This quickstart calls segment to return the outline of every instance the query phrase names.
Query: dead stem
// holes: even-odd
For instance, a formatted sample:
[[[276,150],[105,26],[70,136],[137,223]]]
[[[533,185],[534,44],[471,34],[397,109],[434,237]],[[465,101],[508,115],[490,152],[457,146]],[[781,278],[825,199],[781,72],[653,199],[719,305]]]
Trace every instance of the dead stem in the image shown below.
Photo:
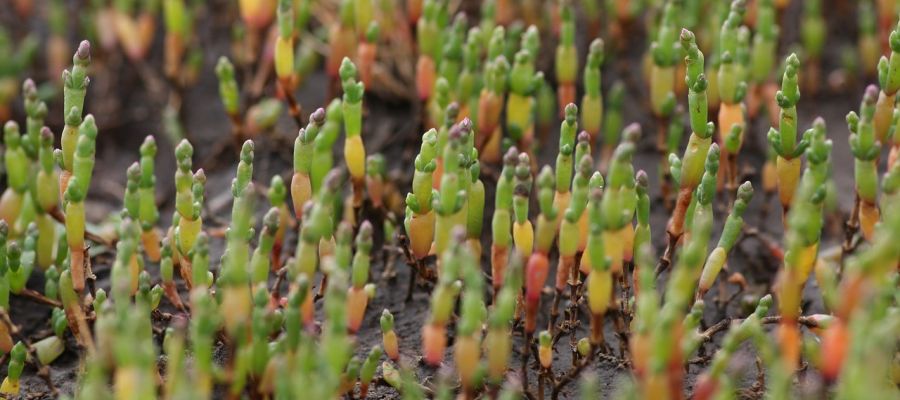
[[[562,291],[558,289],[554,289],[554,297],[552,303],[550,314],[550,320],[548,324],[548,328],[552,336],[555,332],[556,328],[556,322],[559,315],[559,305],[562,295]]]
[[[7,329],[11,335],[18,335],[20,331],[19,327],[13,323],[8,313],[4,308],[0,308],[0,323],[7,325]]]
[[[32,364],[37,371],[37,376],[41,378],[45,383],[50,391],[54,395],[58,395],[58,391],[50,377],[50,367],[41,363],[36,350],[33,346],[32,341],[28,338],[22,338],[22,341],[26,346],[29,356],[26,360],[27,363]]]
[[[324,298],[327,288],[329,275],[324,273],[323,272],[319,288],[317,292],[314,297],[314,301]]]
[[[626,320],[626,313],[624,309],[624,305],[619,305],[617,316],[614,320],[614,329],[618,338],[619,346],[619,355],[624,358],[628,351],[630,334]]]
[[[302,115],[302,107],[296,100],[290,88],[290,85],[286,85],[282,80],[279,80],[278,83],[281,88],[284,95],[289,108],[289,112],[292,117],[297,125],[298,129],[304,127],[304,123]]]
[[[572,354],[572,358],[573,366],[579,358],[579,354],[577,350],[576,329],[577,324],[580,320],[578,313],[578,302],[579,298],[577,292],[575,296],[571,297],[566,312],[569,318],[569,324],[570,330],[569,335],[570,339],[569,343]]]
[[[271,297],[272,301],[277,305],[280,301],[281,296],[280,295],[280,288],[285,277],[287,273],[287,267],[282,267],[277,270],[276,275],[276,279],[272,288]]]
[[[389,246],[385,244],[382,249],[381,255],[382,263],[384,267],[383,271],[381,275],[381,279],[392,280],[396,278],[397,273],[395,268],[395,264],[397,256],[397,252],[391,251]]]
[[[571,369],[555,383],[551,395],[551,399],[555,400],[558,399],[559,393],[566,385],[579,376],[583,369],[589,365],[594,359],[596,350],[594,345],[592,345],[587,357],[585,358]]]
[[[662,116],[658,116],[655,118],[657,130],[656,141],[656,149],[661,158],[660,167],[664,170],[668,169],[667,166],[667,153],[666,139],[668,124],[668,117]]]
[[[662,257],[660,258],[655,270],[655,274],[657,277],[668,268],[671,264],[674,255],[675,249],[680,238],[680,235],[677,236],[671,233],[667,233],[668,240],[667,242],[667,246]]]
[[[732,324],[741,322],[745,319],[740,318],[728,319],[726,318],[711,326],[699,334],[698,338],[701,340],[700,344],[711,341],[713,336],[716,334],[727,330]],[[797,323],[808,328],[819,328],[820,326],[814,319],[808,316],[800,316],[797,321]],[[782,319],[781,316],[770,316],[759,319],[761,324],[771,324],[780,323]]]
[[[528,360],[530,355],[532,338],[532,333],[525,331],[523,325],[524,337],[523,350],[522,354],[520,374],[524,391],[529,391],[528,380]]]
[[[538,374],[538,393],[537,395],[539,399],[544,399],[545,395],[544,394],[544,386],[545,378],[549,372],[545,369],[541,369],[543,370]],[[552,380],[552,374],[551,377],[547,377]]]
[[[573,362],[578,359],[577,344],[574,337],[575,330],[580,320],[580,310],[579,305],[582,299],[583,281],[582,283],[580,268],[583,255],[583,252],[577,252],[575,258],[575,262],[571,269],[571,276],[568,283],[570,291],[570,302],[567,309],[569,320],[569,326],[572,331],[570,342],[573,354]]]
[[[620,304],[619,309],[624,315],[627,311],[625,308],[628,303],[631,291],[631,285],[629,284],[628,277],[629,265],[632,262],[626,262],[623,266],[623,273],[619,276],[620,290],[621,295],[619,301]]]
[[[425,259],[417,260],[414,257],[409,247],[409,238],[404,234],[398,232],[397,237],[398,246],[406,259],[406,264],[411,268],[409,284],[405,301],[408,302],[412,300],[412,295],[414,291],[415,283],[417,277],[432,283],[436,282],[436,277],[429,273],[426,268]]]
[[[674,210],[675,204],[673,197],[672,199],[673,185],[673,178],[670,171],[666,168],[662,173],[661,184],[661,196],[663,204],[666,210],[670,212]]]
[[[60,308],[62,307],[62,303],[56,300],[51,299],[36,291],[25,287],[19,295],[23,297],[41,304],[47,305]]]
[[[86,246],[83,251],[83,263],[85,271],[85,275],[89,292],[92,298],[96,298],[96,276],[93,272],[92,267],[92,263],[91,258],[89,252],[90,246]]]
[[[766,234],[759,231],[757,228],[744,226],[742,230],[744,236],[738,241],[742,241],[745,238],[754,238],[760,241],[767,249],[772,256],[776,258],[779,262],[783,260],[784,254],[784,250],[777,241]]]
[[[849,218],[845,224],[844,234],[844,240],[841,247],[842,251],[838,270],[837,279],[841,278],[847,256],[853,252],[855,248],[853,240],[859,230],[860,225],[859,218],[859,211],[861,204],[860,196],[857,194],[855,197],[854,205],[851,211]]]
[[[252,104],[257,103],[262,96],[270,75],[274,69],[273,66],[274,58],[264,57],[258,65],[247,94],[248,94],[248,102]]]

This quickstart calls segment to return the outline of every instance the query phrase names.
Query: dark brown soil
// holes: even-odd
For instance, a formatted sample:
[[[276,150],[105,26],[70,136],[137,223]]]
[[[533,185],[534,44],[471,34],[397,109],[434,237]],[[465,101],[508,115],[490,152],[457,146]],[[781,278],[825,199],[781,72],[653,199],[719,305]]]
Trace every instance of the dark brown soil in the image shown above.
[[[145,135],[156,134],[160,149],[157,161],[158,190],[162,216],[161,226],[168,226],[173,205],[174,146],[162,133],[162,112],[167,96],[153,91],[153,76],[136,72],[141,69],[161,70],[161,43],[157,43],[146,65],[138,68],[118,56],[96,52],[86,110],[95,114],[100,127],[96,169],[89,199],[88,219],[99,224],[121,208],[126,167],[138,158],[138,147]],[[403,358],[417,365],[421,383],[434,385],[436,372],[417,363],[421,349],[420,329],[428,313],[428,288],[419,286],[410,302],[404,301],[410,268],[398,257],[394,279],[381,278],[384,266],[380,258],[373,260],[372,280],[378,284],[377,295],[368,308],[356,351],[360,356],[382,340],[377,318],[385,307],[394,314]],[[212,70],[219,55],[228,54],[229,16],[215,14],[198,23],[199,40],[205,50],[204,70],[197,85],[186,89],[183,104],[185,129],[196,150],[195,165],[206,159],[218,141],[229,140],[230,125],[218,99],[217,82]],[[641,123],[645,134],[634,164],[649,174],[653,204],[651,220],[653,240],[660,254],[665,243],[664,228],[668,215],[659,198],[659,158],[653,143],[656,127],[647,110],[645,85],[639,71],[642,44],[610,59],[603,71],[605,89],[619,78],[628,84],[624,121]],[[364,130],[367,150],[384,152],[390,168],[409,174],[411,162],[419,145],[418,111],[410,103],[369,93],[365,100],[367,111]],[[859,83],[845,92],[831,92],[822,81],[823,91],[816,97],[805,95],[799,105],[800,129],[805,129],[817,115],[826,119],[829,137],[834,141],[833,162],[841,210],[849,210],[853,200],[851,156],[847,144],[848,131],[843,118],[849,110],[857,108],[863,87]],[[285,113],[272,135],[257,138],[254,181],[266,186],[274,173],[289,179],[291,148],[283,144],[293,140],[297,128]],[[72,394],[79,368],[79,353],[73,340],[68,341],[65,353],[49,367],[52,390],[30,365],[25,369],[22,388],[26,398],[53,398],[54,392]],[[741,272],[749,282],[747,293],[756,297],[767,292],[779,265],[753,237],[738,244],[729,261],[730,272]],[[230,204],[229,188],[237,158],[229,152],[219,157],[219,165],[208,171],[207,198],[209,209],[205,219],[209,228],[227,226]],[[840,66],[837,61],[841,47],[854,44],[856,19],[854,11],[827,10],[831,41],[822,65],[823,77]],[[48,323],[50,308],[14,296],[11,301],[13,321],[23,330],[20,337],[35,341],[50,334]],[[758,172],[765,157],[765,135],[770,122],[762,115],[751,123],[740,158],[741,165],[751,170],[747,177],[759,188]],[[619,354],[595,363],[585,373],[597,373],[603,397],[611,397],[620,380],[629,378],[628,367],[615,361]],[[746,218],[746,222],[780,241],[781,217],[773,198],[767,220],[758,218],[764,197],[758,189]],[[296,95],[307,113],[327,103],[327,79],[321,71],[308,78]],[[715,307],[715,289],[708,296],[704,324],[709,326],[723,319],[746,316],[746,307],[740,306],[743,295],[721,308]],[[110,258],[107,249],[96,248],[94,267],[99,287],[108,287]],[[757,379],[751,349],[739,356],[733,371],[745,377],[744,388]],[[572,366],[567,337],[558,343],[554,371],[561,375]],[[39,23],[14,21],[10,12],[0,10],[0,20],[20,33],[27,29],[44,29]],[[553,129],[539,159],[548,164],[555,158],[558,131]],[[822,311],[813,281],[809,282],[804,313]],[[816,376],[800,374],[798,391],[812,395],[819,385]],[[50,103],[51,117],[47,120],[54,132],[61,132],[60,102]],[[389,387],[375,386],[369,395],[375,398],[394,398],[398,393]],[[782,48],[798,39],[797,31],[790,26],[783,27]],[[824,244],[836,244],[841,232],[832,229],[824,234]],[[801,1],[794,1],[786,20],[798,21]],[[513,367],[519,370],[521,337],[517,331]],[[688,386],[705,366],[701,363],[688,368]],[[214,241],[212,259],[216,265],[224,243],[219,239]],[[42,291],[43,278],[34,274],[28,287]],[[492,184],[488,184],[486,223],[493,204]],[[544,56],[551,54],[553,38],[544,38]],[[610,327],[607,336],[613,349],[620,347]],[[577,385],[571,383],[561,394],[570,397]],[[214,1],[209,10],[222,10],[224,1]],[[452,372],[452,357],[448,349],[445,368]],[[288,236],[286,253],[293,253],[293,236]],[[585,54],[587,39],[579,37],[580,53]],[[24,120],[21,107],[16,105],[15,119]],[[408,188],[408,178],[398,182],[404,194]],[[586,319],[577,333],[579,338],[585,335]],[[634,40],[644,43],[644,33],[638,32]],[[724,222],[724,211],[718,211],[717,222]],[[47,79],[41,72],[34,72],[38,81]],[[543,309],[548,310],[551,297],[546,296]],[[158,267],[150,264],[149,271],[158,275]],[[535,374],[529,379],[533,388],[537,379]],[[274,87],[270,84],[265,93],[271,95]],[[164,299],[163,309],[173,312]],[[715,350],[714,344],[707,347],[707,354]],[[658,286],[663,288],[665,273]],[[729,296],[737,289],[729,287]],[[0,374],[6,374],[4,362]],[[839,211],[834,217],[844,219]]]

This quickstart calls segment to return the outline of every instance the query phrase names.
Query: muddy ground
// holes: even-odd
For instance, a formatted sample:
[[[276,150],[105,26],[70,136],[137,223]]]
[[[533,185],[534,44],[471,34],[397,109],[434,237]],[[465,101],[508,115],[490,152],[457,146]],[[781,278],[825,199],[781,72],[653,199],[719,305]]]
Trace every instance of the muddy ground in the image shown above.
[[[126,167],[138,159],[138,148],[145,135],[155,134],[160,147],[157,162],[157,193],[161,208],[161,227],[167,227],[173,208],[174,144],[163,134],[162,113],[169,89],[146,70],[161,71],[162,55],[160,34],[145,66],[133,65],[119,55],[96,52],[86,110],[95,114],[100,128],[95,174],[87,206],[89,221],[101,225],[109,215],[121,209]],[[825,82],[827,75],[839,67],[840,49],[854,43],[856,32],[855,9],[826,9],[830,42],[822,62],[822,89],[815,97],[804,93],[799,105],[800,129],[805,129],[817,115],[826,119],[829,137],[834,141],[833,162],[840,207],[833,217],[841,221],[853,202],[852,158],[847,143],[848,132],[844,117],[849,110],[857,110],[863,87],[859,80],[846,90],[832,91]],[[207,14],[198,24],[198,38],[206,53],[199,82],[184,91],[183,110],[185,131],[195,147],[195,167],[208,158],[217,141],[228,140],[230,125],[218,98],[217,83],[213,70],[217,57],[229,53],[229,25],[234,16],[223,12],[225,0],[212,1]],[[654,145],[656,123],[649,115],[645,85],[639,67],[646,34],[637,30],[633,39],[642,44],[608,58],[603,70],[603,85],[606,90],[618,79],[626,83],[625,123],[639,122],[645,132],[634,163],[649,174],[651,184],[653,241],[660,255],[665,244],[664,230],[668,214],[660,199],[658,166],[659,158]],[[373,260],[372,279],[378,286],[376,298],[370,303],[358,341],[359,355],[381,340],[378,318],[383,308],[393,312],[403,358],[415,364],[420,355],[420,328],[428,313],[428,286],[418,286],[411,302],[404,301],[410,268],[397,256],[394,279],[382,278],[385,266],[380,257]],[[369,91],[365,100],[364,135],[368,152],[384,152],[390,168],[402,171],[398,184],[403,194],[408,190],[411,162],[419,146],[418,110],[409,101]],[[781,219],[775,199],[769,199],[771,211],[765,220],[760,218],[763,201],[758,173],[765,158],[765,135],[770,123],[764,115],[752,120],[739,161],[757,190],[745,221],[779,241],[781,234]],[[264,187],[274,173],[290,179],[290,143],[297,131],[286,112],[274,131],[257,139],[254,181]],[[50,366],[51,388],[30,365],[25,368],[22,391],[25,398],[53,398],[55,393],[73,393],[79,366],[79,351],[71,337],[64,354]],[[778,266],[757,239],[742,240],[731,255],[729,267],[732,272],[741,272],[749,282],[747,292],[758,296],[768,290]],[[230,185],[237,157],[227,152],[213,169],[208,170],[206,224],[209,229],[227,226],[230,206]],[[49,335],[49,307],[13,296],[11,318],[22,330],[22,336],[33,341]],[[598,375],[603,397],[611,397],[621,380],[630,376],[617,351],[585,370]],[[328,102],[327,77],[319,70],[296,93],[306,113]],[[715,289],[708,294],[704,325],[709,326],[723,319],[746,316],[735,287],[729,285],[727,294],[735,299],[722,307],[715,307]],[[99,287],[108,287],[111,258],[107,248],[95,247],[94,269]],[[748,388],[757,380],[752,349],[738,355],[734,371],[745,377],[744,388]],[[0,20],[20,35],[27,30],[44,30],[43,22],[29,21],[25,25],[8,11],[0,10]],[[558,343],[554,371],[563,375],[572,365],[566,337]],[[816,375],[799,373],[797,391],[816,398],[820,386]],[[551,164],[557,150],[558,122],[554,123],[539,159]],[[48,123],[57,135],[61,130],[61,101],[51,102]],[[809,282],[804,313],[821,311],[814,282]],[[781,36],[782,50],[798,40],[797,30],[786,25]],[[823,238],[830,246],[841,240],[840,224],[831,224]],[[377,386],[369,394],[375,398],[394,398],[398,393],[389,387]],[[436,371],[418,365],[420,381],[432,386]],[[705,365],[702,361],[689,367],[686,391]],[[795,1],[784,19],[796,24],[799,19],[800,1]],[[549,65],[554,39],[544,38],[543,65]],[[513,366],[519,371],[521,337],[517,331]],[[213,240],[213,265],[217,263],[223,244],[221,239]],[[489,225],[493,184],[488,182],[486,221]],[[724,201],[720,201],[715,233],[725,219]],[[41,291],[44,279],[35,274],[28,286]],[[36,68],[31,75],[40,82],[48,79],[42,68]],[[579,54],[586,55],[587,37],[579,35]],[[25,121],[20,104],[13,110],[16,120]],[[573,395],[576,384],[571,384],[560,393],[565,397]],[[288,236],[285,252],[292,255],[294,236]],[[611,328],[607,335],[614,350],[619,347]],[[586,334],[586,319],[577,333],[579,338]],[[745,389],[741,395],[754,398],[758,393]],[[543,309],[547,314],[551,297],[545,296]],[[149,264],[148,269],[158,276],[158,266]],[[453,368],[449,350],[445,368]],[[667,277],[664,273],[657,285],[662,288]],[[271,96],[275,91],[270,83],[265,92]],[[537,379],[533,373],[529,380],[533,388]],[[71,32],[71,43],[76,43],[77,33]],[[485,253],[484,271],[490,271]],[[707,354],[715,350],[714,344],[707,346]],[[163,309],[173,312],[165,299]],[[156,325],[163,328],[167,322],[159,320]],[[4,361],[0,375],[7,373]],[[337,150],[336,165],[342,164]]]

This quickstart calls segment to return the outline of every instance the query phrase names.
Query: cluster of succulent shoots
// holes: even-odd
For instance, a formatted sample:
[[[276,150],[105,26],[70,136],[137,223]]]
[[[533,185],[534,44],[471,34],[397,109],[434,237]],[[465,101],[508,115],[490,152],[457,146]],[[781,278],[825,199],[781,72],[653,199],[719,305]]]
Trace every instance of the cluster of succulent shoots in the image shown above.
[[[582,380],[581,396],[597,396],[596,369],[609,360],[632,372],[616,388],[618,396],[659,399],[732,399],[741,384],[728,369],[745,341],[753,345],[760,373],[753,390],[779,400],[792,397],[795,372],[814,368],[835,398],[895,398],[900,380],[900,297],[900,107],[900,27],[891,1],[862,2],[860,53],[869,57],[879,84],[866,87],[858,110],[847,114],[856,201],[847,219],[842,246],[826,247],[826,221],[833,211],[832,145],[824,119],[818,117],[801,135],[798,111],[801,90],[817,91],[825,32],[821,1],[805,1],[800,30],[804,52],[787,56],[780,70],[774,64],[787,0],[667,0],[652,8],[657,18],[639,18],[643,1],[608,1],[604,11],[595,2],[485,1],[476,24],[443,0],[407,0],[404,18],[391,0],[342,0],[325,4],[287,0],[242,0],[231,59],[222,55],[215,64],[219,97],[233,129],[214,151],[239,154],[231,189],[231,218],[214,215],[207,204],[207,177],[175,116],[163,137],[146,136],[126,174],[121,210],[109,221],[88,221],[96,145],[103,132],[85,106],[92,70],[90,42],[80,42],[69,66],[57,53],[67,51],[61,2],[49,2],[48,69],[61,68],[62,109],[29,78],[20,85],[24,124],[10,118],[10,100],[20,97],[5,82],[25,69],[36,45],[26,41],[12,47],[1,33],[0,66],[0,120],[3,124],[4,191],[0,200],[0,354],[8,365],[0,396],[23,395],[22,374],[40,373],[53,389],[52,363],[67,350],[81,355],[75,398],[367,398],[378,385],[380,396],[411,398],[555,398],[576,393],[569,385]],[[197,2],[166,0],[159,2],[91,2],[94,36],[107,56],[119,50],[138,68],[147,68],[158,12],[164,16],[164,74],[175,95],[197,79],[201,51],[195,37],[195,15],[209,11]],[[413,164],[404,166],[366,148],[375,98],[366,92],[387,78],[383,51],[406,44],[415,76],[409,84],[420,121]],[[649,107],[638,111],[655,122],[659,174],[636,169],[643,127],[624,123],[625,84],[604,82],[602,73],[630,46],[639,23],[647,23],[651,43],[643,68]],[[777,191],[784,234],[781,245],[763,232],[767,207],[750,217],[754,186],[742,175],[744,141],[765,142],[768,156],[758,169],[766,203]],[[275,172],[267,186],[254,179],[255,142],[267,143],[285,109],[296,131],[291,171]],[[754,295],[727,258],[743,239],[757,238],[778,263],[773,285]],[[318,67],[318,50],[328,49],[324,69],[330,81],[328,105],[303,109],[296,90]],[[426,315],[409,315],[417,308],[377,309],[371,305],[394,290],[394,266],[401,259],[409,277],[405,302],[428,302]],[[23,334],[10,296],[52,307],[47,326],[36,338]],[[158,188],[158,140],[175,150],[174,188]],[[554,162],[543,163],[540,150],[553,144],[548,132],[556,119],[560,127]],[[732,319],[721,305],[743,293],[748,306]],[[650,226],[657,186],[667,225]],[[307,26],[312,16],[328,26],[324,47]],[[160,192],[174,193],[171,219],[161,217]],[[751,123],[765,115],[769,134],[752,136]],[[580,50],[575,32],[584,19],[590,41]],[[65,123],[60,133],[45,127],[50,111]],[[109,287],[100,287],[94,269],[109,267]],[[805,313],[810,295],[822,298],[822,311]],[[541,70],[543,58],[553,59],[553,80]],[[165,110],[177,114],[182,101],[173,95]],[[701,367],[690,389],[686,372],[694,364]],[[18,0],[16,11],[28,15],[31,1]],[[31,275],[42,276],[43,290],[29,286]],[[652,229],[666,248],[657,258]],[[389,163],[403,178],[386,174]],[[557,47],[541,48],[552,35]],[[97,233],[100,222],[115,228]],[[278,97],[262,96],[268,86]]]

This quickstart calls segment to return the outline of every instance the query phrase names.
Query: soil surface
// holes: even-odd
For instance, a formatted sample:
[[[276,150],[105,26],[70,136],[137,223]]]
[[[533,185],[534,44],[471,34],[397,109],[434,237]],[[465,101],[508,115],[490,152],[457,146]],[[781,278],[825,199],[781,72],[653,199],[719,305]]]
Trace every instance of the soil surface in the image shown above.
[[[95,114],[100,129],[95,173],[88,200],[88,218],[98,230],[110,229],[104,223],[121,208],[126,168],[139,158],[138,148],[145,135],[156,135],[159,146],[157,162],[157,194],[161,209],[160,227],[168,227],[174,203],[174,161],[172,140],[163,134],[163,111],[170,88],[161,78],[162,40],[160,33],[145,65],[133,65],[120,55],[96,49],[85,111]],[[838,69],[841,50],[854,44],[856,29],[855,8],[826,9],[830,41],[822,61],[822,79],[818,95],[804,94],[799,104],[800,129],[805,130],[816,116],[824,117],[834,146],[832,157],[840,207],[828,218],[842,222],[853,201],[852,157],[847,144],[848,132],[844,117],[848,111],[857,109],[863,88],[861,77],[844,89],[834,91],[825,81],[829,73]],[[212,1],[198,25],[198,39],[204,50],[203,68],[197,84],[184,90],[182,110],[185,131],[195,148],[195,167],[202,166],[220,141],[230,140],[230,124],[218,98],[217,82],[213,70],[218,56],[229,53],[230,22],[236,17],[228,14],[222,0]],[[419,363],[421,343],[420,329],[428,313],[430,286],[418,285],[410,302],[405,301],[410,269],[399,254],[395,259],[394,277],[383,277],[385,262],[380,255],[373,260],[371,279],[377,283],[377,295],[369,305],[358,340],[357,353],[363,355],[382,339],[378,321],[382,308],[394,313],[403,359],[418,366],[418,377],[425,386],[434,385],[438,372]],[[640,122],[644,133],[634,165],[648,173],[651,184],[653,241],[660,255],[665,245],[665,226],[668,216],[659,193],[659,158],[654,142],[656,123],[649,115],[646,86],[639,67],[647,36],[638,30],[632,38],[638,44],[607,58],[603,71],[604,90],[618,80],[626,83],[625,123]],[[365,99],[364,135],[368,153],[383,152],[402,194],[409,190],[409,171],[420,142],[419,111],[410,101],[371,89]],[[728,271],[743,273],[749,287],[740,294],[734,285],[727,285],[724,297],[734,299],[720,306],[716,304],[717,290],[709,291],[704,326],[710,326],[724,318],[739,318],[748,314],[745,298],[753,300],[768,291],[779,266],[758,240],[749,236],[738,243],[729,260]],[[763,196],[758,173],[765,158],[765,134],[771,123],[763,114],[751,121],[738,162],[757,191],[745,218],[747,223],[779,242],[782,230],[777,200]],[[257,137],[254,181],[264,188],[275,173],[290,180],[291,143],[298,129],[286,112],[274,130]],[[22,392],[25,398],[54,398],[56,393],[71,394],[76,386],[80,352],[70,336],[65,353],[50,366],[51,388],[31,365],[23,373]],[[231,198],[229,189],[237,161],[234,151],[218,155],[208,170],[206,227],[209,232],[227,226]],[[48,324],[50,308],[19,297],[11,297],[12,321],[22,329],[19,337],[34,341],[52,334]],[[611,327],[606,334],[613,351],[584,372],[598,374],[602,396],[611,397],[630,373]],[[328,103],[328,78],[320,71],[307,78],[296,94],[306,113]],[[794,1],[784,19],[791,22],[782,28],[780,60],[786,53],[785,49],[798,40],[799,11],[803,1]],[[110,249],[95,245],[92,251],[97,287],[109,288]],[[747,389],[758,379],[752,349],[746,349],[737,357],[732,371],[745,377],[743,388]],[[19,35],[28,30],[46,31],[42,22],[18,20],[9,10],[0,10],[0,21]],[[572,365],[567,336],[556,345],[555,374],[564,375]],[[552,163],[557,152],[558,122],[554,122],[539,156],[541,164]],[[814,374],[800,373],[797,379],[797,392],[814,398],[821,385]],[[489,216],[493,208],[493,178],[486,178],[485,243],[490,243]],[[808,282],[804,314],[823,310],[813,281]],[[60,95],[50,105],[49,125],[58,135],[62,126]],[[823,243],[834,246],[842,236],[840,223],[827,225]],[[724,199],[718,201],[713,241],[717,239],[727,209]],[[379,384],[370,391],[371,398],[395,398],[398,392]],[[549,65],[556,39],[544,37],[542,65]],[[688,369],[686,391],[706,364],[701,360]],[[521,364],[521,333],[516,331],[513,367],[518,371]],[[223,238],[214,239],[211,257],[215,269],[223,247]],[[538,324],[546,324],[552,293],[543,298],[543,312]],[[34,274],[27,287],[43,291],[43,276]],[[583,59],[589,41],[582,31],[577,42]],[[41,67],[29,74],[41,83],[49,78]],[[564,397],[573,396],[578,384],[570,384],[560,393]],[[287,237],[285,254],[293,254],[294,234]],[[576,336],[585,337],[588,320],[582,320]],[[449,346],[444,368],[451,372],[453,359]],[[14,109],[15,120],[25,121],[19,102]],[[465,8],[475,20],[478,6],[466,3]],[[263,93],[274,96],[274,85],[270,82]],[[532,389],[537,381],[534,369],[529,368]],[[741,395],[755,398],[759,393],[745,389]],[[761,213],[765,200],[770,211],[764,220]],[[148,270],[158,277],[158,265],[148,265]],[[715,351],[716,343],[705,346],[706,355]],[[176,313],[163,299],[163,312]],[[168,323],[161,317],[154,324],[162,329]],[[365,216],[380,224],[380,213]],[[486,274],[490,271],[486,252],[483,263]],[[668,274],[662,275],[657,287],[663,287]],[[246,82],[246,72],[240,71],[239,82]],[[1,363],[0,375],[6,375],[6,362]],[[335,165],[343,164],[338,150]],[[484,167],[486,175],[496,165]],[[447,329],[452,344],[453,327]],[[41,56],[35,65],[44,65]],[[411,59],[391,62],[415,62]]]

